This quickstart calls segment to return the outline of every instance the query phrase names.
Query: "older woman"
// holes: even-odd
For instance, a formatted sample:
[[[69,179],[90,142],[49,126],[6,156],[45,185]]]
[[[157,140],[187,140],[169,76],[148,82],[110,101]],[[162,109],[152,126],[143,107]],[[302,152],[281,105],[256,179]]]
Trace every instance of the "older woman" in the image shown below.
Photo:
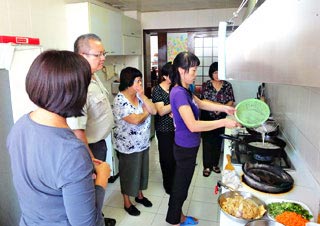
[[[146,190],[148,185],[149,157],[149,145],[151,115],[157,114],[155,106],[144,94],[142,87],[142,74],[137,68],[127,67],[121,71],[120,78],[119,92],[115,98],[113,112],[116,126],[114,130],[115,149],[119,152],[119,169],[121,192],[123,194],[124,204],[124,209],[131,215],[136,216],[140,215],[140,211],[131,203],[130,196],[136,197],[135,201],[142,204],[146,207],[151,207],[152,203],[143,195],[142,190]]]

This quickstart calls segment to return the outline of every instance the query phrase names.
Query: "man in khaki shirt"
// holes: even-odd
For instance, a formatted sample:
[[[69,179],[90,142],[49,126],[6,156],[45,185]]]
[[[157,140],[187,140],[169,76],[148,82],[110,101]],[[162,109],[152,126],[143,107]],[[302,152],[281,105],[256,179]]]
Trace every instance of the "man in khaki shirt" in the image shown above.
[[[88,88],[87,100],[83,110],[84,116],[73,118],[68,118],[67,121],[70,128],[74,131],[75,135],[87,145],[90,154],[93,159],[102,161],[106,161],[107,149],[105,139],[111,132],[114,123],[111,105],[110,105],[108,97],[109,93],[95,74],[98,71],[102,69],[105,61],[105,50],[100,38],[94,34],[86,34],[78,37],[74,44],[74,52],[78,53],[84,57],[89,63],[91,67],[92,77],[90,84]],[[113,226],[117,222],[113,219],[105,218],[105,222],[106,226]]]

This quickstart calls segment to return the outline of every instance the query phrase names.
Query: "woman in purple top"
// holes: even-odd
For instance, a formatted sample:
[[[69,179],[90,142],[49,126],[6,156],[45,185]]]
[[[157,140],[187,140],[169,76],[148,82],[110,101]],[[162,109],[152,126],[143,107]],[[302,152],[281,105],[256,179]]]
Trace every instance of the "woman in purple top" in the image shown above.
[[[174,72],[171,81],[174,86],[170,92],[170,100],[173,116],[175,128],[175,133],[174,156],[176,163],[176,167],[173,186],[169,202],[169,206],[166,218],[167,222],[173,225],[179,225],[198,224],[198,219],[189,216],[185,217],[182,214],[182,206],[187,197],[189,188],[195,168],[196,161],[196,157],[200,143],[200,131],[208,131],[222,127],[233,128],[239,125],[236,121],[229,119],[223,119],[211,121],[199,121],[199,109],[210,111],[220,111],[229,114],[233,114],[235,110],[233,107],[214,103],[209,101],[199,99],[188,90],[189,85],[195,82],[197,67],[200,63],[199,59],[193,54],[189,52],[181,52],[174,58],[173,65]]]

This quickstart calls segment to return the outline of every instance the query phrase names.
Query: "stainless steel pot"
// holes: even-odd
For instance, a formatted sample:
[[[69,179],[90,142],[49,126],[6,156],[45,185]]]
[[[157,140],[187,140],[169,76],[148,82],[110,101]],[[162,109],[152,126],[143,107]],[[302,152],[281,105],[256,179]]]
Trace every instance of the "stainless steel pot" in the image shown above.
[[[236,217],[232,215],[225,211],[222,207],[223,202],[225,202],[227,198],[233,198],[237,196],[241,196],[246,199],[250,199],[255,202],[258,206],[263,205],[265,209],[267,209],[266,204],[261,200],[252,194],[248,192],[238,191],[228,191],[226,192],[221,194],[218,199],[218,203],[220,208],[225,215],[231,219],[237,222],[242,223],[246,223],[253,219],[245,219],[240,217]],[[261,219],[265,214],[264,212],[264,215],[257,219]]]
[[[255,220],[251,221],[244,225],[247,226],[284,226],[284,225],[278,222],[270,220],[265,219],[261,219],[259,220]]]

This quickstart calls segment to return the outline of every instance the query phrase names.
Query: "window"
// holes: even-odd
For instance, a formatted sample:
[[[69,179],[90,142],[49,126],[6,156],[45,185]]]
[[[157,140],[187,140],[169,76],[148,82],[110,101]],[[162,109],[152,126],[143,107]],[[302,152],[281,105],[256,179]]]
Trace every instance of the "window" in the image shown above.
[[[195,85],[202,85],[202,83],[210,79],[208,73],[210,65],[214,62],[218,62],[218,38],[217,34],[213,33],[209,34],[211,35],[196,35],[194,38],[194,52],[196,56],[200,59],[200,64],[197,71],[197,77],[195,83]]]

